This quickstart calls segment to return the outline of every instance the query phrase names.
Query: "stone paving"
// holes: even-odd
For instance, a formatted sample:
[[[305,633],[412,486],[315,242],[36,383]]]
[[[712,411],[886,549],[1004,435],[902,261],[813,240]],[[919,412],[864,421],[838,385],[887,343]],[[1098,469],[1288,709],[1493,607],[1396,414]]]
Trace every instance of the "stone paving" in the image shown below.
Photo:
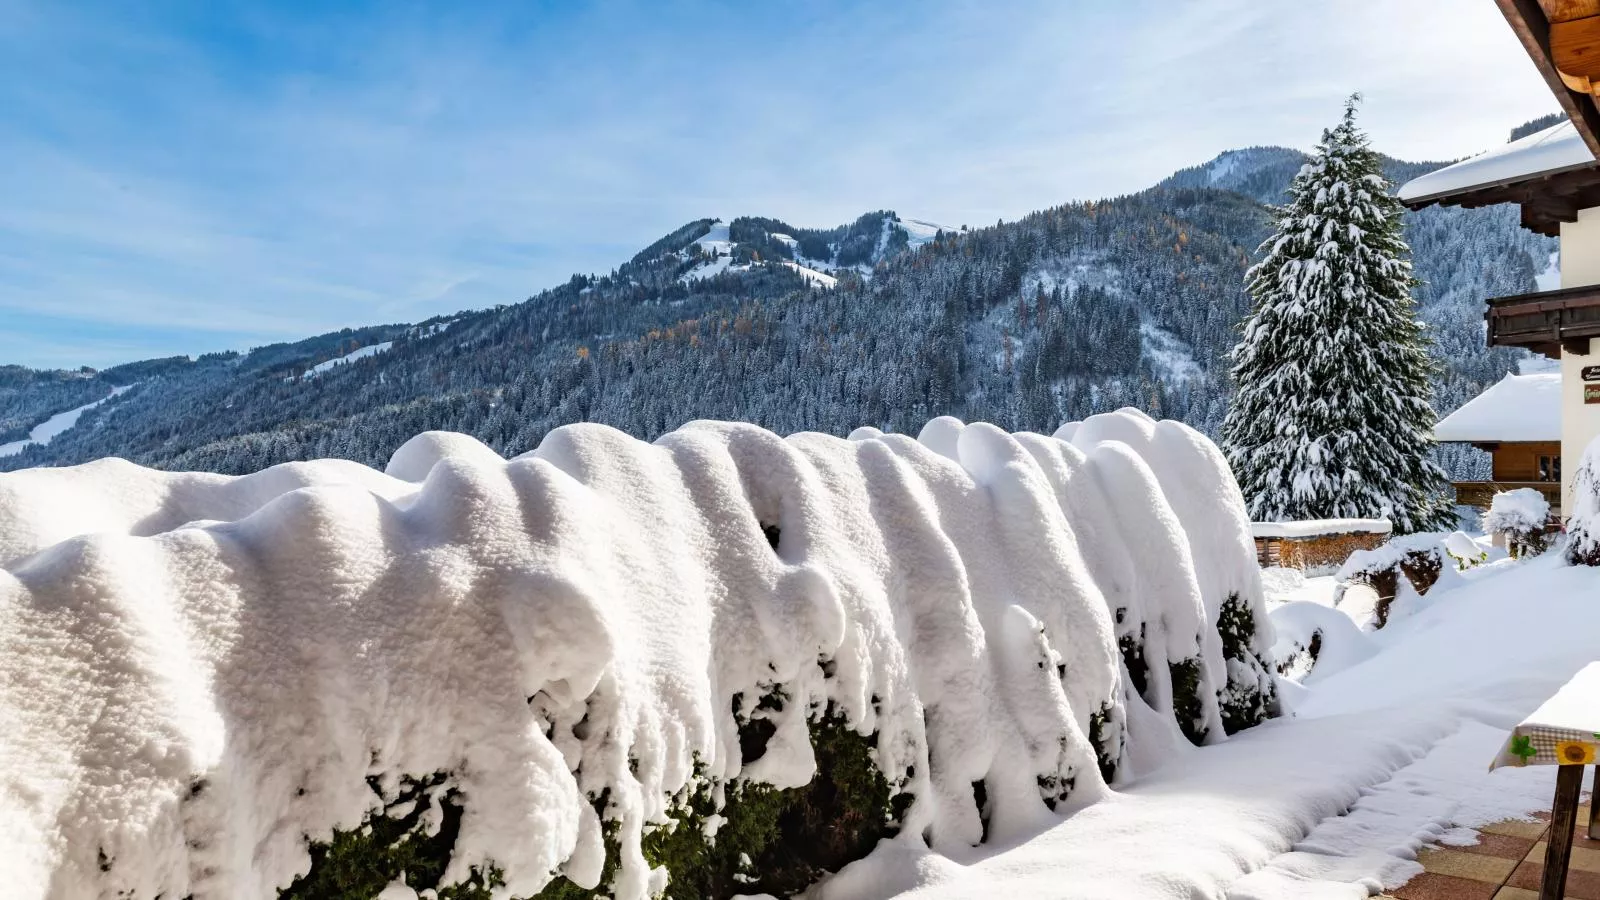
[[[1478,828],[1478,843],[1472,846],[1427,846],[1417,856],[1425,871],[1402,886],[1382,896],[1397,900],[1537,900],[1543,869],[1548,828],[1548,813],[1541,813],[1536,821],[1508,821]],[[1586,838],[1589,807],[1587,802],[1579,809],[1565,896],[1574,900],[1600,900],[1600,841]]]

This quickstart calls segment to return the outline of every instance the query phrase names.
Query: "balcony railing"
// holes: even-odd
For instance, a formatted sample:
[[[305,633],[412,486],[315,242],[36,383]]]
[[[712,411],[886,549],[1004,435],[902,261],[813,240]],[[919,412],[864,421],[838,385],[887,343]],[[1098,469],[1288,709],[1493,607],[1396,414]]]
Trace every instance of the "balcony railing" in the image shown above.
[[[1486,315],[1489,345],[1524,347],[1552,358],[1559,358],[1563,349],[1577,353],[1588,353],[1590,338],[1600,337],[1600,284],[1489,299]]]
[[[1472,481],[1454,483],[1457,504],[1487,509],[1496,493],[1523,488],[1530,488],[1540,491],[1549,503],[1553,512],[1559,511],[1561,486],[1559,482],[1508,482]]]

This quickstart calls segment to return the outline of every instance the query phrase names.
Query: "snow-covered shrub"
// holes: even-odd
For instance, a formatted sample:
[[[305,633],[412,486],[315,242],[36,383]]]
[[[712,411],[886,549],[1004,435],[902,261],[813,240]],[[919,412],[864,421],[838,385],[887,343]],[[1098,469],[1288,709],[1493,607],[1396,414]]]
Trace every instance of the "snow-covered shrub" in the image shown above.
[[[1381,548],[1353,551],[1336,576],[1341,583],[1370,586],[1378,595],[1378,604],[1374,610],[1374,629],[1389,624],[1389,608],[1400,590],[1402,580],[1419,594],[1426,594],[1438,579],[1450,556],[1445,548],[1445,532],[1423,532],[1389,539]]]
[[[1128,409],[1061,426],[1055,436],[1087,451],[1105,445],[1124,445],[1146,462],[1172,509],[1177,532],[1188,547],[1204,610],[1201,632],[1206,668],[1223,671],[1222,684],[1202,687],[1196,711],[1209,708],[1213,689],[1222,731],[1230,734],[1261,721],[1277,709],[1270,651],[1273,639],[1266,609],[1249,517],[1243,497],[1220,450],[1211,441],[1183,423],[1153,420],[1138,410]],[[1143,554],[1138,563],[1146,567],[1163,554]],[[1170,659],[1171,664],[1186,667],[1186,658]],[[1138,546],[1141,538],[1129,535],[1130,544]],[[1194,726],[1190,736],[1206,733]]]
[[[1487,534],[1505,534],[1508,546],[1514,556],[1537,555],[1546,549],[1545,527],[1549,519],[1549,503],[1540,491],[1530,488],[1521,488],[1496,493],[1491,502],[1490,510],[1483,516],[1482,525]]]
[[[1441,548],[1452,563],[1457,571],[1464,571],[1488,561],[1488,550],[1463,531],[1454,531],[1445,535],[1440,544]]]
[[[298,463],[239,478],[151,471],[116,461],[0,475],[0,865],[9,897],[361,898],[431,889],[440,900],[790,894],[888,840],[948,849],[1017,835],[1046,816],[1097,802],[1106,788],[1188,740],[1212,742],[1275,711],[1269,630],[1241,498],[1211,444],[1190,429],[1125,412],[1083,422],[1073,442],[944,422],[927,445],[902,435],[778,437],[751,426],[696,422],[649,444],[594,424],[558,428],[533,452],[506,462],[469,439],[425,434],[400,450],[388,475],[343,463]]]
[[[1375,651],[1368,638],[1345,611],[1310,601],[1293,601],[1276,607],[1271,613],[1277,640],[1274,649],[1279,675],[1295,682],[1304,682],[1314,674],[1319,678],[1345,669],[1371,656]]]
[[[1600,566],[1600,438],[1596,438],[1586,449],[1574,474],[1572,510],[1568,526],[1567,560],[1574,565]]]

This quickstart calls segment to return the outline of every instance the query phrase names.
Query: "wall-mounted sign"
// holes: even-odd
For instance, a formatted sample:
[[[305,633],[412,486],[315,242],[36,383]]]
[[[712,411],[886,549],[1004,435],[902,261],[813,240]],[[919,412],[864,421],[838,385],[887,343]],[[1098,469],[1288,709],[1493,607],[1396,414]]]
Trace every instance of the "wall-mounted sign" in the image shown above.
[[[1600,404],[1600,384],[1584,384],[1584,400],[1585,404]]]
[[[1583,367],[1580,372],[1582,380],[1586,382],[1600,382],[1600,365],[1593,365]]]

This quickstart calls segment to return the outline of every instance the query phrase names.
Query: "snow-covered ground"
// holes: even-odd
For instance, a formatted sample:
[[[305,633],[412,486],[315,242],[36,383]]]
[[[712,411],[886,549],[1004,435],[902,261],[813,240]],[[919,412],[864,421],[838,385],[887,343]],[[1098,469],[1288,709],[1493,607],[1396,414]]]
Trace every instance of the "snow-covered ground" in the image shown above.
[[[744,271],[750,268],[749,264],[733,265],[733,252],[736,245],[730,238],[730,226],[727,222],[719,220],[712,225],[707,233],[690,244],[690,248],[695,248],[706,257],[706,260],[680,275],[678,280],[683,283],[711,278],[728,271]]]
[[[1325,643],[1317,679],[1302,687],[1286,684],[1293,715],[1251,730],[1219,746],[1201,748],[1061,823],[1001,846],[939,856],[922,852],[883,853],[858,864],[823,891],[828,899],[880,897],[903,889],[914,898],[1231,898],[1235,900],[1325,900],[1362,897],[1402,883],[1420,870],[1414,854],[1424,842],[1472,843],[1471,827],[1549,808],[1554,768],[1488,770],[1510,728],[1596,655],[1600,640],[1600,571],[1566,566],[1552,553],[1528,562],[1498,560],[1445,583],[1377,633],[1346,632],[1347,644]],[[1335,580],[1269,569],[1263,583],[1276,625],[1315,606],[1354,626],[1360,611],[1332,608]]]
[[[837,283],[837,278],[792,261],[782,260],[783,264],[802,275],[808,282],[818,287],[833,288]]]
[[[805,714],[818,705],[842,710],[873,743],[877,765],[914,798],[903,832],[814,889],[817,900],[889,898],[1357,898],[1406,879],[1419,843],[1547,805],[1551,769],[1485,771],[1507,729],[1595,655],[1600,638],[1600,574],[1546,557],[1492,560],[1397,601],[1386,628],[1366,631],[1371,609],[1328,579],[1255,568],[1242,503],[1209,442],[1182,426],[1121,412],[1063,426],[1053,438],[935,419],[916,440],[863,429],[847,440],[698,422],[648,445],[595,425],[557,429],[533,452],[509,462],[463,435],[425,434],[404,445],[384,473],[346,462],[295,463],[242,477],[157,472],[115,460],[0,475],[0,847],[0,882],[22,900],[155,894],[266,898],[309,864],[304,836],[351,828],[395,799],[400,774],[442,772],[469,799],[448,876],[494,860],[516,894],[535,892],[553,870],[591,885],[601,866],[601,827],[585,797],[607,792],[623,844],[616,894],[639,898],[662,885],[637,854],[639,834],[697,774],[799,785],[815,773]],[[1185,742],[1174,721],[1168,665],[1196,658],[1207,692],[1254,684],[1257,672],[1221,651],[1215,621],[1230,592],[1284,640],[1323,631],[1316,667],[1276,683],[1288,715],[1223,740],[1213,700],[1204,747]],[[1137,633],[1151,662],[1148,700],[1130,689],[1116,639]],[[763,755],[744,761],[735,717],[764,715],[775,729]],[[1111,785],[1102,783],[1094,754],[1110,747],[1119,764]],[[758,710],[752,700],[781,684],[787,704]],[[1053,812],[1040,791],[1073,785]],[[981,822],[972,783],[988,789]]]
[[[57,436],[75,426],[82,414],[130,390],[134,385],[130,384],[113,388],[107,396],[96,401],[54,415],[31,430],[28,439],[0,444],[0,457],[12,456],[21,453],[27,446],[47,444]]]
[[[1167,381],[1175,383],[1189,380],[1203,373],[1194,357],[1192,347],[1169,331],[1150,323],[1142,323],[1140,327],[1143,354],[1150,358],[1158,372],[1165,376]]]
[[[914,249],[932,241],[941,231],[947,234],[958,234],[960,229],[915,219],[901,218],[896,220],[898,225],[907,232],[909,246]]]

